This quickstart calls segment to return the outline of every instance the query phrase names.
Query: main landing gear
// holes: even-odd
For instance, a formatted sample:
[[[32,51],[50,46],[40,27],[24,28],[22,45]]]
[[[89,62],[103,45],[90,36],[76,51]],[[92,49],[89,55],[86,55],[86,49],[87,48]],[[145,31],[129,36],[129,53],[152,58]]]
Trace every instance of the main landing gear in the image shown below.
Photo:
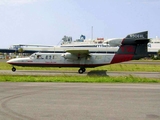
[[[81,68],[78,70],[79,74],[83,74],[86,70],[85,68]]]
[[[14,67],[12,67],[12,71],[15,72],[16,70],[16,68]]]

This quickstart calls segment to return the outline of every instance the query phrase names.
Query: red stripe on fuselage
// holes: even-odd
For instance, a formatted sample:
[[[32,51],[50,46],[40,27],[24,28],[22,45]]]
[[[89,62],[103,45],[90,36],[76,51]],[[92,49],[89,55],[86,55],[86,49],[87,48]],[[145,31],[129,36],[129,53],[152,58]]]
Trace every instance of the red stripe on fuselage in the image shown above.
[[[130,54],[131,55],[126,54],[128,55],[122,54],[115,54],[115,55],[112,60],[110,64],[118,63],[132,60],[134,55]]]

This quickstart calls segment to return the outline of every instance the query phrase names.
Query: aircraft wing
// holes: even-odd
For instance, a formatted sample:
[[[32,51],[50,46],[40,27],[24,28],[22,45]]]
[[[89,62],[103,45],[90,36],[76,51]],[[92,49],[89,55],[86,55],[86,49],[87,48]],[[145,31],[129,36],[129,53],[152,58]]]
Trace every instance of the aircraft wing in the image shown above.
[[[61,55],[63,56],[63,57],[67,59],[80,59],[85,57],[89,57],[90,55],[89,54],[89,50],[66,50],[66,53]]]
[[[66,52],[68,52],[72,54],[78,55],[81,54],[85,55],[89,55],[89,50],[66,50]]]

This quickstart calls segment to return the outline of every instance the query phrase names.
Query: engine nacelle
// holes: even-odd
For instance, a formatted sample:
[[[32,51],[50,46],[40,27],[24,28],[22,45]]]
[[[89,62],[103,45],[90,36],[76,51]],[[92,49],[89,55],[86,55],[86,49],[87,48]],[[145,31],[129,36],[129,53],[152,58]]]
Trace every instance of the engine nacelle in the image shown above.
[[[61,56],[65,58],[66,59],[71,59],[74,60],[72,59],[77,60],[78,58],[78,56],[72,54],[67,52],[67,53],[62,54]]]

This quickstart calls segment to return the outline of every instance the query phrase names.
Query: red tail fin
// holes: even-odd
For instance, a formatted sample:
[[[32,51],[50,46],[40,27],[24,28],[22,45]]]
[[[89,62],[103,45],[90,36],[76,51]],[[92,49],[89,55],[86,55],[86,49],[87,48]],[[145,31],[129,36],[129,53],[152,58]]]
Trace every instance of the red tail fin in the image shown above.
[[[149,41],[149,39],[145,37],[148,37],[148,32],[146,31],[144,32],[143,32],[127,35],[127,37],[123,39],[122,43],[120,44],[122,44],[117,52],[113,58],[111,62],[111,64],[116,63],[123,62],[135,59],[139,59],[144,57],[147,56],[147,44]]]

